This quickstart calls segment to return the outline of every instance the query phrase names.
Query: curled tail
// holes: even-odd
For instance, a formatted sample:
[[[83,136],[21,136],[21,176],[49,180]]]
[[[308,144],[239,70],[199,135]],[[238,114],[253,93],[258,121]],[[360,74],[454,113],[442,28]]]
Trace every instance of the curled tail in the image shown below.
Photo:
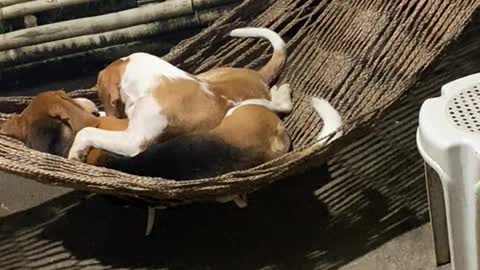
[[[312,100],[312,105],[315,110],[323,120],[323,127],[321,131],[317,137],[318,144],[326,144],[330,141],[336,139],[342,135],[342,131],[338,131],[333,137],[328,136],[330,135],[341,127],[343,123],[341,116],[337,110],[327,101],[323,99],[314,97]]]
[[[239,28],[234,30],[230,32],[230,36],[237,37],[259,37],[267,39],[272,45],[274,50],[271,58],[267,64],[258,71],[258,72],[267,84],[269,84],[273,82],[281,72],[286,60],[287,54],[287,50],[286,45],[282,38],[278,34],[273,31],[265,28],[246,27],[248,28]]]

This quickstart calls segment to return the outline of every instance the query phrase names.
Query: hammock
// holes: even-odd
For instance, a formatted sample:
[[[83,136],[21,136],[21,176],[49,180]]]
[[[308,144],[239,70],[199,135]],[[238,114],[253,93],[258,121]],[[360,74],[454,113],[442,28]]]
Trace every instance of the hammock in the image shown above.
[[[63,158],[30,150],[19,141],[0,135],[0,170],[49,184],[66,186],[89,191],[141,199],[153,204],[173,205],[214,199],[225,195],[246,194],[323,160],[331,153],[352,142],[359,133],[368,131],[390,106],[404,95],[408,89],[416,83],[420,75],[437,60],[446,47],[454,41],[472,18],[480,0],[401,0],[397,1],[367,0],[346,1],[342,0],[321,1],[317,0],[247,0],[196,36],[179,44],[164,58],[179,67],[195,74],[218,66],[259,67],[269,59],[271,50],[267,41],[255,39],[237,39],[226,35],[231,29],[242,26],[262,26],[277,31],[288,43],[289,55],[285,70],[280,78],[280,82],[288,82],[293,86],[294,110],[285,120],[293,141],[294,150],[282,157],[248,170],[234,172],[214,178],[179,182],[156,178],[141,177],[70,161]],[[313,142],[321,127],[321,121],[310,107],[310,96],[318,96],[329,100],[341,113],[345,121],[342,137],[326,147],[313,146]],[[9,113],[22,111],[32,97],[0,97],[0,120],[8,119]],[[95,89],[73,91],[72,95],[96,99]]]

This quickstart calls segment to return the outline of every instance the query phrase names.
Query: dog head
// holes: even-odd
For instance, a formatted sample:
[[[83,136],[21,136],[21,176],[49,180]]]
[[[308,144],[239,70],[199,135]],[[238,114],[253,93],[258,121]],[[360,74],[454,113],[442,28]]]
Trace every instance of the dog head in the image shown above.
[[[8,136],[21,140],[30,148],[40,151],[58,155],[65,156],[65,152],[72,142],[76,133],[85,127],[98,126],[98,119],[94,115],[96,111],[96,107],[82,99],[76,101],[68,96],[63,90],[58,91],[50,91],[42,93],[34,98],[21,114],[15,115],[4,123],[1,128],[0,132]]]
[[[108,66],[99,73],[97,81],[97,89],[99,98],[101,101],[107,116],[111,116],[119,118],[125,118],[124,105],[121,99],[120,90],[120,86],[122,78],[128,62],[128,59],[123,60],[119,59]]]

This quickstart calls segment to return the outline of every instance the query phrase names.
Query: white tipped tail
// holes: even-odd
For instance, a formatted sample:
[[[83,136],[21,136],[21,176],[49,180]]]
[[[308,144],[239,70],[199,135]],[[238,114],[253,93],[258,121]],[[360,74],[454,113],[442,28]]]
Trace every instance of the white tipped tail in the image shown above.
[[[287,47],[283,39],[275,32],[271,30],[266,28],[247,27],[245,28],[240,28],[230,31],[230,35],[234,37],[258,37],[267,39],[271,43],[274,50],[283,50]]]
[[[269,84],[275,80],[281,72],[287,57],[287,48],[285,43],[283,39],[275,32],[266,28],[262,28],[249,27],[245,28],[239,28],[234,30],[230,32],[230,36],[237,37],[259,37],[267,39],[271,43],[274,50],[272,57],[268,63],[258,71],[259,73],[264,79],[267,84]]]
[[[341,116],[337,110],[327,101],[323,99],[319,98],[312,98],[312,105],[316,111],[322,119],[324,124],[322,129],[318,136],[317,135],[318,144],[326,144],[336,139],[342,135],[342,131],[338,131],[333,137],[328,136],[330,135],[341,127],[343,123]]]

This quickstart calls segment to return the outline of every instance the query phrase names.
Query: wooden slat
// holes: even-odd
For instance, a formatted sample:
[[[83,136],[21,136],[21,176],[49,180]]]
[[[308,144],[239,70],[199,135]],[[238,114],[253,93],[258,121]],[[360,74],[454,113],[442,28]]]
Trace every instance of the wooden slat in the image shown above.
[[[84,35],[94,34],[151,22],[164,19],[193,14],[197,11],[202,9],[234,2],[236,0],[173,0],[156,4],[146,5],[138,8],[125,10],[117,12],[98,16],[83,18],[61,22],[11,32],[1,35],[0,50],[4,50],[68,38]]]
[[[2,11],[3,15],[3,19],[8,19],[37,13],[54,9],[92,2],[97,0],[58,0],[52,1],[38,0],[34,0],[36,1],[31,1],[17,4],[4,7]]]

